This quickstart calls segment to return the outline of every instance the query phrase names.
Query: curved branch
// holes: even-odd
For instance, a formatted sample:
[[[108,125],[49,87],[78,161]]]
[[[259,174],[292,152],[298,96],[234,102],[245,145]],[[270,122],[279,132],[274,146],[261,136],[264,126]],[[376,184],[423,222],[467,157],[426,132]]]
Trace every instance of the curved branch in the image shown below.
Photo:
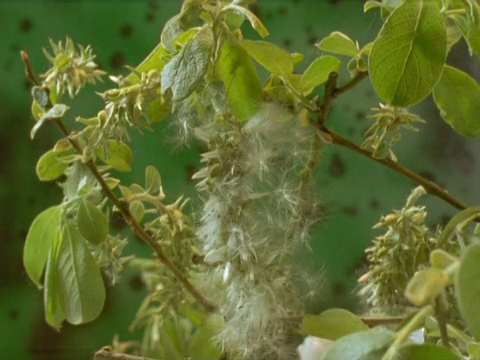
[[[120,212],[136,237],[151,247],[155,252],[158,258],[173,274],[182,284],[187,291],[209,312],[213,312],[217,310],[217,306],[206,299],[203,296],[194,286],[183,272],[169,259],[160,243],[154,240],[136,220],[131,213],[127,204],[118,198],[106,182],[93,161],[89,160],[84,164],[94,176],[100,185],[106,197],[110,199],[115,206]],[[69,132],[60,118],[54,120],[58,126],[67,139],[78,154],[83,154],[82,146],[75,140],[71,138]],[[25,65],[25,71],[28,78],[35,84],[39,84],[34,75],[27,53],[22,50],[21,55]],[[49,103],[46,108],[53,107],[49,99]]]

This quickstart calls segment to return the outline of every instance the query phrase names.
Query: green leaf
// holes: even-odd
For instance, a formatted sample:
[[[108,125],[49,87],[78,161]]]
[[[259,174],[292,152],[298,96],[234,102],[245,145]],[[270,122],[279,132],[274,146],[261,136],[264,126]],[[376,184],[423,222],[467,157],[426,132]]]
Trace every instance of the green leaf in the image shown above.
[[[294,64],[291,55],[283,49],[271,43],[263,41],[258,41],[242,40],[241,45],[247,52],[256,61],[271,73],[280,76],[287,76],[293,72]]]
[[[460,135],[472,137],[480,135],[480,122],[478,118],[480,111],[480,85],[470,76],[462,71],[447,65],[444,70],[440,80],[433,91],[433,97],[443,119],[457,131]]]
[[[175,47],[174,42],[178,35],[183,32],[179,22],[180,14],[177,14],[168,20],[165,24],[160,37],[161,43],[165,49],[171,52],[175,51]]]
[[[49,254],[46,267],[46,271],[44,287],[44,303],[45,319],[48,324],[55,329],[59,330],[65,318],[61,306],[56,281],[55,271],[58,252],[59,238],[59,228],[57,228],[55,232],[55,238]]]
[[[223,9],[224,12],[232,11],[237,14],[242,16],[248,21],[249,21],[253,29],[263,38],[269,35],[268,31],[261,21],[256,17],[254,13],[244,7],[233,4],[230,4]]]
[[[43,88],[39,86],[33,86],[31,92],[34,101],[36,102],[40,109],[45,110],[45,109],[49,102],[49,96],[46,90]]]
[[[225,84],[227,99],[237,121],[245,121],[251,118],[257,111],[262,100],[262,91],[260,81],[254,65],[248,54],[231,34],[227,34],[221,45],[220,52],[215,65],[217,75]]]
[[[462,357],[454,353],[450,350],[444,347],[438,346],[431,344],[407,344],[398,348],[392,360],[456,360],[462,360]]]
[[[338,340],[327,349],[321,360],[381,360],[383,355],[388,347],[394,339],[394,333],[384,329],[377,328],[369,330],[355,333],[346,336]]]
[[[87,200],[82,200],[79,205],[77,216],[77,223],[79,231],[84,238],[94,244],[97,245],[103,242],[106,238],[108,234],[108,220],[104,213],[91,202]]]
[[[41,288],[40,280],[52,246],[57,228],[60,224],[62,213],[62,208],[55,206],[47,209],[40,213],[33,221],[28,232],[24,248],[23,259],[25,270],[32,281],[36,284],[38,288]]]
[[[432,301],[441,294],[450,283],[450,277],[441,270],[436,268],[427,268],[416,273],[410,280],[405,290],[405,295],[412,304],[416,306],[422,306]]]
[[[446,31],[444,17],[435,3],[427,0],[405,2],[393,11],[386,21],[373,45],[369,58],[370,77],[375,91],[382,100],[390,105],[402,107],[413,105],[419,102],[429,94],[440,78],[446,59]]]
[[[332,53],[340,55],[344,55],[352,57],[358,56],[359,50],[354,42],[346,35],[340,32],[337,31],[333,32],[327,37],[321,40],[316,46],[318,49]]]
[[[162,190],[162,185],[160,173],[158,171],[154,166],[148,165],[145,171],[145,188],[148,193],[154,195],[164,192]]]
[[[131,171],[131,166],[130,166],[133,156],[131,149],[125,143],[114,140],[108,140],[108,147],[107,156],[102,148],[95,149],[95,154],[98,158],[118,171],[127,172]]]
[[[220,315],[215,314],[208,317],[201,325],[196,327],[189,343],[189,352],[192,356],[192,360],[214,359],[220,359],[222,354],[221,348],[211,340],[219,333],[224,325],[223,320]]]
[[[432,266],[433,267],[439,269],[444,270],[456,263],[458,262],[458,259],[444,250],[440,249],[434,249],[430,254],[430,262]]]
[[[56,276],[55,281],[58,287],[58,292],[61,306],[64,312],[65,319],[72,324],[82,324],[93,320],[98,317],[103,308],[105,299],[105,290],[100,271],[96,262],[88,249],[85,241],[80,233],[76,228],[69,224],[62,229],[57,259]]]
[[[180,53],[173,57],[171,61],[162,70],[161,88],[162,94],[168,89],[172,90],[174,101],[179,101],[184,99],[190,95],[202,79],[208,67],[214,44],[214,39],[212,29],[206,25],[199,31],[195,37],[183,47]]]
[[[58,119],[60,119],[65,113],[69,108],[70,107],[64,104],[55,104],[51,109],[44,113],[42,115],[38,121],[36,122],[31,131],[30,135],[31,139],[33,139],[36,133],[41,126],[47,121]]]
[[[159,43],[152,51],[135,69],[136,71],[131,73],[127,78],[129,82],[133,84],[137,83],[141,80],[136,73],[140,73],[147,72],[151,70],[156,70],[161,71],[165,65],[165,61],[164,59],[168,54],[164,47],[162,43]]]
[[[476,342],[469,342],[467,345],[467,349],[468,353],[470,356],[469,360],[475,360],[480,359],[480,343]]]
[[[317,337],[332,340],[336,340],[352,333],[368,330],[368,327],[359,317],[348,311],[343,309],[330,309],[323,312],[319,315],[311,315],[309,314],[305,315],[302,321],[302,330],[308,334]]]
[[[172,111],[172,107],[170,102],[166,101],[162,98],[156,98],[148,104],[147,111],[147,117],[150,124],[164,120]]]
[[[63,153],[50,150],[43,154],[40,158],[37,163],[36,167],[36,171],[38,178],[42,181],[51,181],[56,179],[62,175],[68,166],[68,164],[60,160],[59,156]]]
[[[137,201],[132,201],[129,205],[129,210],[132,215],[136,221],[140,223],[141,222],[143,218],[145,213],[145,209],[144,205],[142,201],[136,200]]]
[[[301,77],[299,87],[304,95],[308,95],[318,86],[326,82],[331,72],[337,72],[340,66],[341,62],[339,59],[333,56],[327,55],[318,58],[312,62]]]
[[[438,246],[446,246],[450,238],[453,234],[457,227],[457,226],[466,221],[475,217],[480,214],[480,207],[470,207],[456,214],[447,224],[441,233],[438,239]]]
[[[458,306],[463,319],[468,325],[470,329],[476,338],[480,338],[480,317],[478,312],[480,300],[480,244],[477,243],[469,246],[465,251],[461,259],[460,265],[455,278],[455,289]]]

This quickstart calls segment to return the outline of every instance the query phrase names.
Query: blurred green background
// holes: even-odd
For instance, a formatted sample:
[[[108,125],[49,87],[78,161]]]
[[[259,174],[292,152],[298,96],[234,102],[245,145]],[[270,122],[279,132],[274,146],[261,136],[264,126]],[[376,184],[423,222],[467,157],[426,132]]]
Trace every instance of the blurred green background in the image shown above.
[[[44,126],[32,143],[29,138],[31,125],[29,84],[25,79],[19,53],[22,49],[29,53],[35,71],[39,74],[47,70],[48,64],[41,51],[41,47],[48,47],[48,37],[57,41],[69,36],[76,42],[84,45],[91,44],[102,68],[114,74],[126,74],[125,64],[134,65],[140,62],[157,43],[163,24],[180,9],[181,0],[118,1],[0,1],[0,309],[0,358],[5,359],[91,359],[94,352],[111,341],[114,334],[119,334],[121,341],[139,336],[126,330],[146,292],[138,275],[126,269],[119,285],[108,289],[106,306],[100,318],[92,324],[75,327],[66,325],[59,334],[47,327],[43,318],[42,295],[28,280],[22,265],[22,249],[29,225],[37,213],[61,200],[61,192],[55,184],[39,182],[35,174],[35,164],[40,155],[51,147],[61,134],[54,127]],[[342,149],[326,147],[318,171],[317,188],[328,208],[326,220],[313,233],[311,248],[298,254],[298,265],[315,276],[324,272],[326,280],[310,310],[318,311],[327,306],[343,307],[363,311],[355,296],[355,280],[365,266],[364,249],[375,234],[371,229],[381,216],[393,208],[401,208],[414,183],[366,159]],[[363,45],[374,38],[381,25],[378,13],[374,11],[363,15],[363,0],[261,0],[252,7],[271,32],[269,40],[286,48],[306,55],[305,65],[321,54],[313,45],[320,39],[336,30],[342,31]],[[399,161],[446,187],[454,194],[471,204],[479,203],[479,193],[475,187],[479,177],[476,154],[480,148],[479,141],[462,139],[440,120],[431,100],[427,100],[416,112],[429,121],[419,133],[405,134],[405,140],[396,148]],[[133,137],[134,160],[132,173],[122,177],[129,183],[135,178],[142,180],[145,166],[152,163],[161,171],[166,192],[172,200],[182,194],[194,196],[193,185],[189,178],[198,168],[198,148],[170,152],[160,124],[156,132]],[[378,100],[367,80],[351,92],[335,101],[328,125],[358,143],[369,124],[366,116],[370,107],[378,105]],[[84,94],[75,103],[75,111],[87,117],[96,114],[102,105],[101,99],[93,94]],[[438,200],[426,197],[424,203],[429,207],[431,225],[445,221],[454,210]],[[475,75],[479,73],[477,61],[469,58],[465,46],[459,45],[449,61]],[[150,252],[141,244],[133,241],[128,251]],[[100,91],[115,84],[107,81],[95,89]],[[246,36],[259,37],[246,27]],[[348,75],[342,73],[339,82],[348,80]]]

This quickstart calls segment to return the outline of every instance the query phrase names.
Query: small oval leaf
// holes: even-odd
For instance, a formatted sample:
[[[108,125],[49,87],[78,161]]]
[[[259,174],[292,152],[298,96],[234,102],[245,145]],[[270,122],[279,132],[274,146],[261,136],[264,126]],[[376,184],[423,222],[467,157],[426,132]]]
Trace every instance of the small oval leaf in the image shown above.
[[[320,41],[316,46],[318,49],[332,53],[340,55],[344,55],[352,57],[358,56],[359,50],[354,42],[346,35],[340,32],[336,31]]]
[[[308,95],[318,86],[326,82],[331,72],[337,72],[340,66],[341,61],[337,58],[333,56],[327,55],[318,58],[311,63],[302,76],[300,80],[299,87],[304,95]]]
[[[108,220],[104,213],[99,209],[91,202],[86,200],[82,200],[79,206],[77,216],[77,222],[78,228],[82,236],[87,240],[92,243],[97,245],[103,242],[106,238],[108,234]]]
[[[294,64],[291,55],[283,49],[271,43],[263,41],[256,41],[244,40],[240,42],[242,46],[252,58],[271,73],[280,76],[285,76],[290,74],[293,72]]]
[[[400,347],[396,352],[392,360],[458,360],[462,360],[462,358],[454,353],[450,350],[444,347],[438,346],[431,344],[408,344]]]
[[[172,59],[163,69],[161,75],[161,90],[164,94],[167,89],[171,89],[173,94],[173,101],[179,101],[188,97],[202,79],[207,69],[210,62],[210,57],[213,50],[214,40],[212,29],[209,27],[204,27],[183,47],[179,54],[175,55]]]
[[[50,150],[42,155],[38,161],[36,167],[36,171],[38,178],[42,181],[51,181],[56,179],[62,175],[68,166],[69,165],[59,160],[59,153],[52,150]]]
[[[62,208],[55,206],[47,209],[40,213],[34,220],[31,225],[28,233],[26,239],[23,256],[24,267],[31,280],[40,288],[41,288],[40,280],[52,246],[57,228],[60,224],[62,213]]]
[[[379,97],[388,104],[401,107],[413,105],[424,99],[432,90],[440,78],[446,59],[446,27],[444,17],[436,3],[428,0],[407,1],[393,11],[386,21],[373,45],[369,58],[370,77],[374,88]]]
[[[60,303],[64,313],[66,320],[72,324],[82,324],[93,320],[98,317],[103,308],[105,299],[105,290],[101,274],[97,264],[87,247],[86,243],[79,231],[71,225],[67,225],[62,229],[56,265],[56,277],[55,281],[57,288]]]
[[[480,302],[480,265],[480,244],[476,243],[468,247],[465,251],[461,259],[460,265],[455,278],[455,288],[456,296],[460,312],[464,320],[468,325],[470,329],[477,339],[480,338],[480,319],[478,311],[478,305]]]
[[[238,42],[231,34],[227,34],[221,45],[220,52],[215,64],[217,76],[225,83],[227,99],[237,121],[243,122],[249,119],[258,111],[262,98],[262,88],[255,67],[246,51],[242,48]]]
[[[330,309],[323,312],[319,315],[313,315],[307,314],[303,319],[302,324],[302,328],[305,333],[320,338],[332,340],[336,340],[351,333],[368,330],[368,327],[359,317],[348,311],[343,309]]]
[[[95,149],[95,154],[98,158],[118,171],[127,172],[131,171],[131,166],[130,166],[133,156],[131,149],[125,143],[121,142],[120,143],[115,140],[108,140],[108,150],[106,155],[105,152],[102,148]]]
[[[429,268],[418,272],[417,272],[409,282],[405,290],[405,295],[410,302],[416,306],[421,306],[425,305],[436,298],[450,283],[450,277],[441,270],[436,268]]]
[[[477,116],[480,112],[480,86],[477,81],[466,73],[462,71],[447,65],[445,68],[441,77],[433,92],[434,100],[440,111],[440,114],[447,124],[452,126],[455,131],[462,135],[471,137],[480,135],[480,123]]]
[[[372,360],[381,360],[383,355],[388,347],[394,339],[394,333],[384,329],[377,328],[375,329],[353,333],[338,340],[327,349],[322,358],[322,360],[363,360],[367,359]]]

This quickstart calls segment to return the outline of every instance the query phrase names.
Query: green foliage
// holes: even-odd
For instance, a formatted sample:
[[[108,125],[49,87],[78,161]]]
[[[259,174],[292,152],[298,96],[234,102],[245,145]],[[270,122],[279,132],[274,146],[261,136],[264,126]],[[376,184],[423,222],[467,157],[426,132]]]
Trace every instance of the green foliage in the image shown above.
[[[473,137],[480,135],[480,124],[478,120],[478,114],[480,110],[480,86],[474,79],[464,72],[450,66],[445,66],[441,77],[433,92],[434,100],[438,108],[443,119],[455,129],[460,135]]]
[[[460,311],[463,317],[467,323],[470,329],[476,338],[480,338],[480,320],[478,316],[478,302],[480,299],[480,286],[478,282],[478,277],[480,273],[479,263],[480,259],[480,243],[470,245],[463,253],[455,280],[455,289]]]
[[[24,250],[23,260],[26,271],[32,281],[39,287],[41,287],[40,280],[52,247],[61,218],[62,214],[62,208],[55,206],[45,210],[36,217],[31,226],[27,235]]]
[[[302,329],[306,334],[330,340],[336,340],[352,333],[368,330],[368,327],[359,317],[348,311],[343,309],[329,309],[318,315],[305,315],[302,321]]]
[[[357,332],[341,338],[328,348],[321,360],[360,360],[364,359],[377,360],[381,360],[386,348],[390,345],[394,337],[394,333],[388,330],[382,329],[373,329],[369,330]]]
[[[80,233],[75,227],[67,225],[62,230],[59,241],[58,250],[55,261],[56,273],[55,281],[57,288],[56,290],[59,298],[59,302],[66,320],[73,324],[79,324],[88,322],[94,320],[102,311],[105,299],[105,291],[103,281],[98,267],[85,242],[85,240]]]
[[[45,122],[58,125],[64,136],[38,159],[35,172],[41,181],[58,180],[64,196],[62,202],[41,212],[33,221],[26,238],[23,261],[28,276],[43,293],[46,323],[58,330],[65,321],[77,325],[94,320],[101,314],[106,298],[104,280],[115,285],[125,264],[138,271],[148,291],[130,327],[143,330],[142,341],[134,350],[142,355],[162,359],[219,359],[227,356],[236,359],[294,359],[298,333],[332,341],[321,359],[459,359],[461,354],[479,358],[480,323],[478,313],[480,265],[479,229],[471,230],[480,213],[480,208],[468,206],[437,185],[399,164],[392,147],[401,139],[401,129],[417,131],[415,123],[430,125],[405,108],[421,101],[431,93],[443,119],[462,136],[479,136],[480,88],[474,78],[446,63],[447,55],[463,37],[473,54],[480,54],[480,7],[475,1],[405,0],[366,1],[364,11],[379,8],[384,23],[377,37],[364,46],[337,30],[315,45],[320,50],[334,55],[319,55],[300,72],[294,67],[305,58],[301,53],[291,53],[270,42],[244,39],[241,25],[247,21],[263,39],[269,32],[249,8],[250,0],[223,1],[185,0],[180,12],[166,23],[156,48],[126,76],[110,76],[114,87],[100,94],[105,104],[95,115],[73,114],[78,130],[70,132],[64,120],[71,106],[61,100],[66,93],[73,99],[86,84],[93,84],[105,74],[95,65],[92,49],[67,42],[51,43],[52,52],[43,51],[52,66],[38,82],[24,53],[28,77],[36,84],[32,89],[33,138]],[[370,158],[410,178],[420,185],[410,194],[404,207],[380,218],[374,228],[384,230],[367,250],[368,270],[359,280],[363,285],[359,293],[371,311],[403,317],[397,328],[370,328],[368,321],[346,310],[332,308],[318,315],[307,315],[295,285],[300,281],[294,270],[293,253],[307,242],[312,228],[323,219],[323,208],[315,187],[315,167],[321,159],[323,146],[340,145]],[[135,144],[129,144],[131,130],[153,129],[158,121],[168,121],[185,143],[195,138],[203,143],[202,168],[194,175],[201,204],[193,204],[195,216],[185,212],[187,201],[181,197],[167,204],[159,170],[148,165],[143,183],[123,184],[114,172],[131,172]],[[325,124],[333,101],[368,76],[382,104],[369,116],[373,121],[360,146],[334,132]],[[432,232],[427,225],[427,208],[416,203],[426,193],[440,197],[460,210],[444,227]],[[122,216],[135,237],[151,247],[153,258],[122,255],[131,238],[122,238],[109,228],[111,214]],[[422,328],[425,344],[411,344],[408,336]],[[347,57],[348,78],[342,85],[341,61],[336,55]],[[268,78],[262,86],[254,61],[267,70]],[[292,322],[300,316],[303,324]]]
[[[420,1],[407,1],[395,9],[387,19],[373,45],[369,58],[370,77],[374,88],[380,98],[389,105],[404,107],[416,104],[425,98],[433,89],[440,77],[445,63],[446,55],[446,38],[445,21],[438,6],[432,1],[418,0]]]

